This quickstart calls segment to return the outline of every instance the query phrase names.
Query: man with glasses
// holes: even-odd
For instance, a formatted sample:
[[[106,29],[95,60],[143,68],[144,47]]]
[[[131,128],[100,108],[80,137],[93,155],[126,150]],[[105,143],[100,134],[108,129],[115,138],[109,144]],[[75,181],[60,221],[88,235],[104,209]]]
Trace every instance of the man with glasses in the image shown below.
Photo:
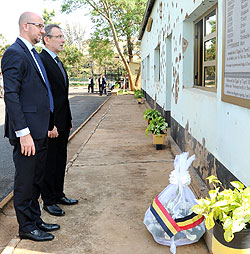
[[[13,158],[16,169],[14,183],[14,206],[19,226],[19,235],[21,239],[28,239],[36,241],[46,241],[51,240],[55,237],[48,231],[53,231],[59,229],[59,225],[45,223],[41,218],[41,213],[38,199],[41,192],[41,188],[45,167],[47,153],[48,129],[53,129],[53,119],[54,104],[49,82],[43,65],[34,47],[36,43],[40,42],[41,36],[45,33],[42,18],[37,14],[30,12],[24,12],[19,19],[19,25],[20,35],[17,39],[5,52],[2,59],[2,71],[3,73],[6,110],[5,129],[5,136],[9,138],[10,144],[14,146],[13,154]],[[59,135],[54,131],[54,137]]]
[[[54,122],[55,126],[51,133],[49,131],[48,151],[45,175],[42,190],[42,197],[44,204],[43,209],[52,215],[57,216],[62,216],[66,213],[56,204],[71,205],[78,204],[78,200],[67,198],[64,193],[64,181],[67,157],[67,146],[70,130],[72,127],[71,119],[71,114],[68,96],[69,82],[67,73],[57,54],[62,51],[65,40],[61,28],[55,24],[51,24],[45,27],[45,32],[42,36],[45,47],[40,54],[40,57],[46,70],[51,87],[54,100]],[[54,138],[51,136],[55,130],[58,130],[58,137]]]

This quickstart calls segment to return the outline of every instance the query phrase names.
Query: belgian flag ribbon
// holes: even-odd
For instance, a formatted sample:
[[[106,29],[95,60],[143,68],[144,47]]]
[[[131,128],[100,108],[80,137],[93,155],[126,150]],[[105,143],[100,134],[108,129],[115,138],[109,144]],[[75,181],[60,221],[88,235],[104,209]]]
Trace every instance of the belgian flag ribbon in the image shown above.
[[[150,205],[150,209],[152,213],[165,232],[169,235],[170,238],[176,234],[180,231],[186,230],[194,227],[198,225],[204,220],[204,216],[193,213],[183,218],[181,218],[173,219],[159,200],[157,195],[154,200],[151,206]]]

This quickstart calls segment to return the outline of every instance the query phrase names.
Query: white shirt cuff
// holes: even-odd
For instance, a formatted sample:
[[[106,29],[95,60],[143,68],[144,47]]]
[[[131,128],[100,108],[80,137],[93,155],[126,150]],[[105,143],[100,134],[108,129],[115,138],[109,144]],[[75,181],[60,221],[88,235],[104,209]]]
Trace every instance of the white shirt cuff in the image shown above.
[[[28,135],[30,132],[29,128],[28,127],[26,128],[21,130],[15,131],[17,137],[20,137]]]

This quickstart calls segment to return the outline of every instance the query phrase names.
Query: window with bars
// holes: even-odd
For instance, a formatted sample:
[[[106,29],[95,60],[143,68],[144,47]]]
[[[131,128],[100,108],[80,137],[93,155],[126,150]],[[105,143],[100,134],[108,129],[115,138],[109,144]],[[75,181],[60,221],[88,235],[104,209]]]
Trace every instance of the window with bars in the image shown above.
[[[216,48],[217,42],[217,8],[215,8],[209,12],[199,19],[195,24],[195,44],[194,50],[195,48],[194,57],[195,58],[194,65],[194,77],[195,83],[194,81],[194,86],[214,90],[216,89],[216,60],[217,46]]]

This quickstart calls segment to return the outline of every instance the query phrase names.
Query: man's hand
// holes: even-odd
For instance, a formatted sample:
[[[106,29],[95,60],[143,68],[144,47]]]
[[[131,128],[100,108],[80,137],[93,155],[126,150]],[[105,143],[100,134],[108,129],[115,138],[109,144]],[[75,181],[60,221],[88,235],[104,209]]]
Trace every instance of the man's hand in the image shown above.
[[[35,147],[32,136],[30,134],[20,137],[21,151],[22,154],[26,156],[35,155]]]
[[[59,133],[58,135],[57,127],[55,125],[52,131],[48,131],[48,137],[50,138],[54,138],[58,137]]]

